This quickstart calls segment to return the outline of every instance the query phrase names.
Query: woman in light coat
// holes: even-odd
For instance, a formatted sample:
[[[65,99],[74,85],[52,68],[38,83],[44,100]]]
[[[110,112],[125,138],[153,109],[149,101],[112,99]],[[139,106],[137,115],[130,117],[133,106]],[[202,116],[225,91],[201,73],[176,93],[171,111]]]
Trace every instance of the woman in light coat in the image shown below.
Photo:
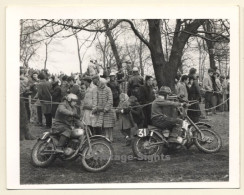
[[[114,126],[115,126],[115,113],[113,109],[113,99],[112,92],[110,88],[106,86],[107,81],[105,80],[107,79],[100,78],[100,80],[98,84],[96,92],[93,91],[93,95],[95,98],[93,97],[93,107],[92,114],[94,114],[96,118],[95,128],[96,127],[100,128],[105,132],[105,136],[112,141],[113,141],[112,131]]]

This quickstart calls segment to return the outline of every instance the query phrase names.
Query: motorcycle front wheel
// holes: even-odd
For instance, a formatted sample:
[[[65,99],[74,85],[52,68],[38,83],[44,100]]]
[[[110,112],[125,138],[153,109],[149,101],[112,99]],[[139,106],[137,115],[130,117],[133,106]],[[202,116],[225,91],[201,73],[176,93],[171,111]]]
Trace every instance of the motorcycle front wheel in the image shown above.
[[[56,158],[56,155],[45,152],[46,150],[50,151],[54,151],[54,146],[52,142],[49,142],[49,143],[45,140],[39,140],[34,146],[32,150],[31,156],[31,160],[33,165],[39,167],[46,167],[53,163]]]
[[[200,134],[199,132],[195,132],[195,137],[194,142],[196,146],[199,150],[204,152],[207,153],[213,153],[217,152],[221,149],[222,145],[222,141],[220,136],[214,131],[210,129],[200,129],[203,134],[204,134],[204,138],[202,139]]]
[[[153,134],[152,136],[140,137],[136,137],[133,142],[132,149],[135,156],[142,160],[146,160],[153,157],[153,156],[157,155],[161,155],[163,150],[163,145],[161,144],[150,146],[150,143],[156,143],[161,141],[161,140],[157,135]]]
[[[111,165],[112,159],[114,153],[113,149],[111,145],[108,141],[101,139],[99,140],[97,140],[91,141],[91,148],[87,145],[84,149],[82,153],[82,164],[87,171],[94,172],[98,172],[106,170]]]

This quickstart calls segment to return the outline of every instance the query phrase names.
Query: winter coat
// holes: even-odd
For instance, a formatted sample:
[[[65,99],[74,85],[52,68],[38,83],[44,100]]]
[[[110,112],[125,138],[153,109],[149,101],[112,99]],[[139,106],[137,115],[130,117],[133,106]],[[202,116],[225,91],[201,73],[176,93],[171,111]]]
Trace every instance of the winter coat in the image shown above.
[[[120,102],[118,106],[118,109],[116,111],[118,114],[118,122],[117,120],[118,127],[120,130],[124,130],[132,128],[134,125],[131,118],[130,112],[128,108],[129,108],[129,102],[127,101],[123,101],[125,102]],[[121,113],[121,110],[123,110],[123,113]]]
[[[37,86],[38,93],[38,97],[41,102],[42,112],[45,114],[50,114],[52,110],[52,105],[51,100],[52,102],[51,89],[51,83],[47,82],[49,81],[41,80]]]
[[[92,96],[94,89],[95,89],[96,92],[95,86],[89,86],[86,91],[85,96],[83,100],[81,105],[81,109],[83,113],[83,119],[86,125],[93,126],[95,126],[95,122],[96,122],[93,116],[92,115],[93,102],[92,97],[93,99],[93,94]]]
[[[74,94],[77,95],[78,99],[78,103],[76,104],[80,105],[81,103],[81,90],[79,85],[78,84],[74,84],[74,85],[70,87],[69,92]]]
[[[61,102],[61,89],[59,85],[58,86],[58,82],[54,83],[53,84],[52,90],[51,92],[52,96],[52,100],[54,103],[52,105],[52,116],[55,116],[56,111],[58,106],[58,102]]]
[[[113,99],[119,99],[120,91],[120,89],[118,83],[114,81],[109,81],[107,85],[111,90],[112,91]]]
[[[137,106],[141,104],[137,103],[139,102],[135,103],[131,105],[132,109],[131,110],[131,114],[135,123],[137,124],[138,128],[143,128],[143,126],[145,118],[143,111],[141,107],[137,107]],[[135,105],[136,107],[134,107]]]
[[[94,90],[93,95],[93,109],[97,110],[102,109],[106,110],[104,111],[99,111],[95,113],[96,119],[96,121],[95,126],[98,127],[110,128],[115,126],[115,113],[113,109],[112,110],[113,102],[112,92],[110,88],[106,86],[103,87],[105,88],[98,88],[100,87],[94,88],[97,90]]]
[[[187,87],[185,83],[180,82],[178,90],[178,92],[177,96],[182,98],[183,100],[188,101],[188,92]]]
[[[130,79],[129,77],[128,86],[128,90],[127,92],[128,96],[134,95],[134,96],[138,97],[139,89],[140,86],[144,84],[144,81],[142,76],[138,75],[133,75]]]
[[[154,92],[153,91],[153,87],[151,86],[149,86],[145,84],[145,85],[140,86],[139,90],[139,94],[138,101],[140,104],[147,104],[152,102],[155,98]]]
[[[65,97],[67,94],[68,93],[69,85],[67,81],[63,81],[61,85],[61,98]]]

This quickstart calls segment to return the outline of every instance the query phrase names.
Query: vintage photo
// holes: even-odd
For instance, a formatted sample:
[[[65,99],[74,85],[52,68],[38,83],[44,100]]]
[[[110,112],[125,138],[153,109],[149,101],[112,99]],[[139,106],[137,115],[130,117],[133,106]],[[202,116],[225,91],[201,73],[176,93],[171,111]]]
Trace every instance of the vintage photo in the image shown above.
[[[15,66],[19,74],[19,129],[15,130],[18,135],[19,159],[19,186],[32,186],[55,184],[129,184],[193,183],[230,182],[230,110],[234,108],[230,102],[231,95],[231,78],[237,76],[232,74],[233,65],[230,60],[232,24],[229,18],[220,17],[198,18],[163,18],[108,19],[104,18],[88,19],[40,18],[18,18],[19,46],[19,66]]]

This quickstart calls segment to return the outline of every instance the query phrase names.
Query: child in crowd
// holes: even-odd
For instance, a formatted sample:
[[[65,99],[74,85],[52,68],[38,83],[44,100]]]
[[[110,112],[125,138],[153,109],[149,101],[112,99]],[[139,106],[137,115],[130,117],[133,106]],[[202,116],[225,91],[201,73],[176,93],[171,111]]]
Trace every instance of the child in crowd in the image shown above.
[[[140,105],[136,97],[134,96],[130,96],[129,99],[129,104],[131,108],[131,115],[134,125],[134,129],[133,127],[134,131],[135,131],[139,128],[143,128],[143,123],[145,118],[142,108],[138,106]],[[134,133],[136,132],[132,132],[132,135],[134,135]]]
[[[120,97],[120,102],[116,110],[116,112],[118,119],[118,126],[121,132],[124,136],[126,140],[126,146],[129,146],[131,143],[131,129],[134,125],[131,119],[129,103],[129,98],[127,94],[123,93],[121,93],[119,99]]]

